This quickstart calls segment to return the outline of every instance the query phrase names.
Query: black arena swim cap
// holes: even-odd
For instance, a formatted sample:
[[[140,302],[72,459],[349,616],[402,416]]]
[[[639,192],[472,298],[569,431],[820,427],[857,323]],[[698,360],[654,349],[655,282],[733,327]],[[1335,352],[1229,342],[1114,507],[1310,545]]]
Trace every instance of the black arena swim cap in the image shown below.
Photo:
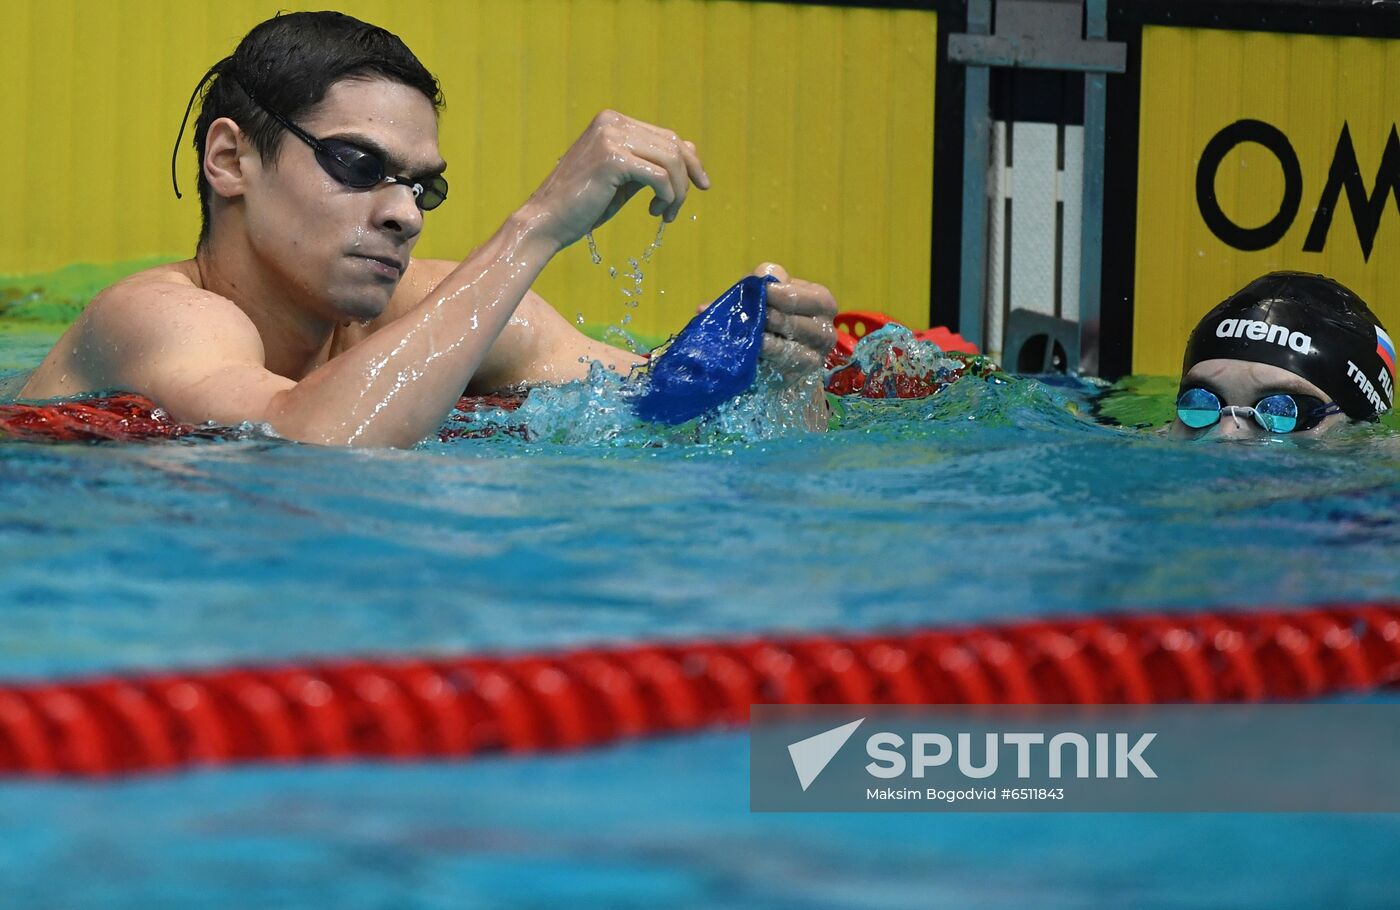
[[[1271,364],[1298,374],[1326,392],[1352,419],[1370,419],[1392,407],[1395,373],[1395,350],[1390,338],[1366,304],[1346,287],[1324,276],[1282,271],[1262,276],[1211,310],[1192,332],[1184,356],[1183,375],[1199,362],[1220,358]]]

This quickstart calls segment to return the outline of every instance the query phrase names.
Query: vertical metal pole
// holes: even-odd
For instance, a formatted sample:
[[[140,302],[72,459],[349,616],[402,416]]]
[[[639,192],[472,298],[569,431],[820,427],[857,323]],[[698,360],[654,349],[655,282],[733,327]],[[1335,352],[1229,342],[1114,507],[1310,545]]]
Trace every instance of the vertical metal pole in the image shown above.
[[[984,320],[987,253],[987,208],[986,185],[988,166],[990,115],[989,67],[969,65],[966,69],[964,117],[964,149],[959,319],[959,334],[984,350]],[[967,34],[986,35],[991,31],[991,0],[967,0]]]
[[[1083,198],[1080,255],[1080,309],[1079,313],[1080,355],[1079,371],[1085,375],[1098,375],[1100,364],[1100,332],[1104,190],[1104,167],[1106,136],[1106,73],[1085,73],[1083,163]],[[1086,0],[1086,40],[1102,40],[1107,38],[1106,0]]]

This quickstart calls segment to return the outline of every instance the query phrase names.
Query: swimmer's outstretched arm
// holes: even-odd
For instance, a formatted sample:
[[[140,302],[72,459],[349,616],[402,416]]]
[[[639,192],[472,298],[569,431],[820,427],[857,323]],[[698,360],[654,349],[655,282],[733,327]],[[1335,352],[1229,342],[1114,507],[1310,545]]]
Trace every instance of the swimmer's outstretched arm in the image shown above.
[[[148,285],[118,285],[105,293],[128,299],[108,301],[97,310],[110,315],[100,332],[113,346],[114,384],[147,395],[184,422],[267,422],[283,437],[322,444],[369,446],[410,446],[435,431],[469,382],[551,256],[608,220],[640,190],[652,189],[651,213],[674,221],[692,184],[706,190],[710,184],[693,145],[666,130],[608,111],[597,116],[530,199],[484,244],[451,271],[421,302],[297,382],[266,370],[261,337],[249,319],[227,299],[199,289],[177,292],[163,287],[161,299],[155,301]]]

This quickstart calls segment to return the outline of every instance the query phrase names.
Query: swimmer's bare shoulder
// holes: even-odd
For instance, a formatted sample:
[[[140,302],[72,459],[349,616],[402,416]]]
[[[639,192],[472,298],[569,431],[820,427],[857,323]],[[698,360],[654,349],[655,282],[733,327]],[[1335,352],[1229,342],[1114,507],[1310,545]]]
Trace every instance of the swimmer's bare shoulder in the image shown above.
[[[255,325],[230,299],[199,287],[193,262],[180,262],[145,270],[116,283],[100,292],[58,341],[19,393],[21,398],[34,399],[75,396],[115,389],[147,396],[183,421],[239,422],[257,417],[271,395],[296,383],[265,370],[263,344]]]

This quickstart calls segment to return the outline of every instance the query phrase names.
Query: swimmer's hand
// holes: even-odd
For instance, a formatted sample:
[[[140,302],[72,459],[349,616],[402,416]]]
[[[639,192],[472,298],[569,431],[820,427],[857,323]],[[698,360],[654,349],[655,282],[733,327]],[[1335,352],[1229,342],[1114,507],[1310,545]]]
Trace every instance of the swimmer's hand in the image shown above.
[[[776,277],[778,281],[767,286],[767,318],[760,359],[778,371],[789,384],[822,369],[836,341],[834,318],[838,311],[837,302],[829,290],[821,285],[790,277],[782,266],[766,262],[754,271],[755,275]]]
[[[526,222],[563,249],[611,219],[638,191],[649,188],[655,193],[649,212],[669,222],[676,218],[692,183],[704,191],[711,186],[693,143],[681,139],[674,132],[607,110],[597,115],[522,209]]]

